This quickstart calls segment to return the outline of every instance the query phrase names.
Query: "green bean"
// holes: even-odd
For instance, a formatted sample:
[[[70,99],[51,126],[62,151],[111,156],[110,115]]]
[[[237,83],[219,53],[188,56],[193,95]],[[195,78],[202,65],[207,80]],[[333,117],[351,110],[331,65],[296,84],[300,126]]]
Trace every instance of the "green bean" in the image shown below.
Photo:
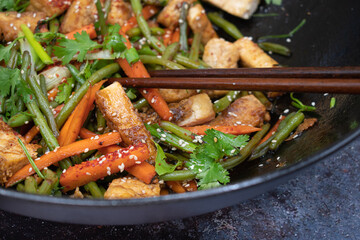
[[[35,70],[38,71],[40,71],[47,65],[41,61],[38,61],[35,66]]]
[[[41,74],[40,77],[40,87],[42,92],[44,96],[47,96],[47,94],[46,81],[44,75]]]
[[[163,53],[164,52],[166,48],[164,44],[157,38],[155,36],[151,36],[150,39],[150,44],[154,49],[160,53]]]
[[[103,8],[101,4],[100,0],[96,0],[95,3],[98,15],[98,17],[99,29],[103,38],[108,32],[108,27],[106,23],[106,20],[104,16]]]
[[[296,114],[289,119],[285,127],[276,133],[273,140],[272,140],[269,148],[271,149],[269,150],[276,150],[280,145],[290,134],[293,130],[302,123],[305,117],[303,113],[301,112],[297,112]]]
[[[6,107],[5,109],[6,105],[5,103],[6,101],[6,100],[4,96],[0,96],[0,113],[2,113],[2,114],[6,112]]]
[[[199,51],[201,40],[201,33],[195,33],[193,39],[190,51],[189,58],[189,59],[193,61],[197,61],[199,58]]]
[[[180,69],[185,69],[184,67],[174,62],[153,56],[145,55],[140,55],[140,60],[145,64],[156,64],[161,65],[173,70]]]
[[[40,109],[45,116],[45,117],[50,128],[55,137],[59,136],[59,132],[55,121],[54,115],[51,109],[47,98],[43,93],[35,77],[29,77],[28,76],[27,81],[31,88],[34,93],[35,97],[39,104]]]
[[[176,43],[173,43],[168,46],[163,54],[162,59],[166,60],[170,60],[171,61],[174,57],[175,55],[178,51],[180,47],[180,44],[178,42],[174,42]]]
[[[82,159],[79,155],[75,155],[71,157],[71,161],[73,165],[79,164],[82,163]]]
[[[25,188],[24,184],[20,183],[18,183],[16,187],[16,191],[23,192],[24,192],[24,188]]]
[[[144,98],[140,98],[139,100],[133,103],[134,108],[136,109],[140,109],[144,107],[149,106],[149,105],[146,99]]]
[[[37,192],[37,183],[34,177],[32,176],[30,176],[26,178],[24,184],[24,192],[29,193],[36,194]]]
[[[104,195],[106,191],[106,189],[101,185],[99,186],[101,193],[102,191],[102,195]]]
[[[130,37],[141,36],[142,34],[141,29],[137,27],[135,28],[133,28],[127,31],[126,34]],[[151,27],[150,30],[151,34],[157,36],[161,36],[161,35],[165,34],[165,30],[161,28],[157,27]]]
[[[145,124],[145,126],[150,133],[161,141],[165,142],[183,151],[188,152],[192,152],[196,149],[197,145],[191,142],[185,140],[173,134],[165,132],[165,131],[156,124],[153,125]]]
[[[61,110],[56,118],[56,122],[58,127],[61,128],[61,127],[65,122],[68,117],[82,98],[86,93],[89,88],[90,85],[93,85],[98,82],[104,78],[113,74],[119,71],[120,69],[119,65],[116,63],[112,63],[100,69],[94,73],[92,75],[79,89],[64,106]]]
[[[180,44],[180,50],[187,52],[188,50],[188,43],[187,30],[188,26],[187,21],[187,17],[188,13],[189,5],[187,2],[183,2],[181,7],[179,20],[180,36],[179,42]]]
[[[97,108],[96,111],[97,127],[97,131],[101,133],[103,132],[106,126],[106,120],[104,116],[101,111]]]
[[[70,64],[66,64],[66,66],[70,72],[72,76],[77,82],[81,84],[81,85],[85,83],[85,79],[81,76],[80,77],[80,73],[78,69],[74,66]]]
[[[96,198],[103,198],[103,194],[101,190],[98,186],[96,182],[89,182],[88,184],[84,185],[85,190],[89,192],[90,192],[91,195]]]
[[[82,153],[81,156],[81,160],[83,161],[90,157],[92,155],[96,152],[98,151],[96,150],[91,150],[85,153]]]
[[[10,57],[8,62],[7,65],[8,68],[12,68],[12,69],[16,68],[18,60],[18,54],[19,44],[17,41],[13,46],[10,51]]]
[[[290,56],[291,54],[291,53],[290,49],[285,46],[281,45],[281,44],[266,42],[260,42],[262,43],[258,43],[259,47],[265,51],[279,54],[285,56]]]
[[[18,98],[16,102],[16,105],[18,112],[21,112],[25,110],[25,104],[23,100],[21,99],[23,98]]]
[[[265,147],[262,148],[255,152],[256,149],[255,148],[249,159],[249,161],[251,161],[259,158],[263,156],[268,152],[269,148],[269,144],[266,144]],[[271,139],[270,141],[274,138],[268,138]]]
[[[52,190],[52,185],[53,187],[54,182],[53,180],[45,179],[39,187],[37,192],[35,193],[42,195],[50,195]]]
[[[197,174],[194,171],[190,170],[177,170],[177,171],[159,176],[159,179],[166,181],[178,181],[191,180],[195,178]]]
[[[269,130],[270,128],[270,124],[267,124],[263,125],[262,130],[256,133],[251,139],[245,147],[240,150],[240,155],[228,158],[225,162],[221,162],[221,164],[225,169],[229,169],[233,168],[241,163],[247,159],[251,154],[253,150],[254,149]]]
[[[104,17],[106,20],[111,9],[111,2],[113,1],[109,0],[106,0],[104,4],[104,9],[103,7],[104,11]]]
[[[53,62],[50,57],[45,51],[42,47],[40,43],[36,41],[36,40],[32,32],[25,24],[21,24],[21,29],[29,43],[43,63],[48,64],[53,64]]]
[[[192,143],[195,138],[196,134],[192,133],[192,132],[177,125],[173,123],[166,121],[161,121],[160,124],[160,126],[164,129],[173,133],[179,137],[188,141]]]
[[[57,33],[59,30],[60,24],[58,19],[56,18],[52,18],[54,19],[50,20],[49,25],[49,31],[55,33]]]
[[[170,154],[171,153],[165,153],[166,157],[171,160],[178,161],[180,161],[182,163],[188,161],[189,159],[179,154],[174,153]]]
[[[222,111],[226,109],[231,103],[232,102],[237,99],[240,95],[240,91],[229,91],[224,97],[214,102],[213,107],[214,111],[217,113]]]
[[[201,64],[190,59],[186,57],[181,55],[182,54],[176,54],[174,60],[178,63],[188,68],[193,69],[201,69],[205,67]]]
[[[166,5],[168,2],[168,0],[142,0],[142,1],[145,5],[149,5],[162,6],[166,6]]]
[[[218,13],[212,12],[207,15],[211,22],[212,22],[216,25],[221,28],[227,33],[231,36],[235,38],[235,39],[239,39],[243,37],[243,35],[235,25],[228,21],[222,18]]]
[[[138,49],[138,54],[140,55],[144,55],[157,56],[157,55],[154,51],[153,52],[147,44],[146,46],[143,46],[139,51]]]
[[[20,112],[14,115],[9,119],[7,123],[10,127],[14,128],[15,127],[19,127],[24,125],[32,121],[32,116],[35,116],[25,112]]]
[[[272,108],[272,104],[262,92],[258,91],[254,91],[252,92],[253,94],[268,110]]]

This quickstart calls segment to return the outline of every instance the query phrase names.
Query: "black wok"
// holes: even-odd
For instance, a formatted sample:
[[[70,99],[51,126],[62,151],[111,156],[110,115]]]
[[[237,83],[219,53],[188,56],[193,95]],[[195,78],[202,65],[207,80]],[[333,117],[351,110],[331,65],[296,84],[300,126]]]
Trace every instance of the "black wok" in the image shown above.
[[[272,188],[294,176],[313,164],[342,147],[360,134],[360,96],[352,95],[332,95],[327,96],[311,94],[298,95],[306,103],[315,102],[317,109],[316,115],[319,119],[317,126],[306,132],[300,137],[283,145],[268,164],[265,159],[246,163],[231,171],[232,183],[226,186],[210,190],[144,199],[114,200],[110,201],[100,200],[59,198],[26,194],[12,190],[0,188],[0,208],[15,213],[55,221],[72,223],[93,224],[133,224],[154,222],[197,215],[235,204]],[[288,32],[304,18],[308,19],[306,25],[292,38],[290,44],[283,40],[277,41],[288,45],[293,51],[293,56],[289,58],[276,57],[282,65],[295,66],[335,66],[360,65],[360,2],[349,0],[340,1],[336,0],[284,0],[284,10],[278,7],[270,7],[268,12],[278,12],[280,17],[255,18],[249,21],[243,21],[225,14],[225,17],[236,23],[245,35],[258,36]],[[289,99],[285,96],[279,103],[278,111],[288,108]],[[336,107],[330,110],[329,103],[332,96],[336,97]],[[264,8],[259,10],[264,13]],[[207,7],[212,10],[215,8]],[[263,167],[258,166],[262,163]],[[276,160],[279,155],[280,159]]]

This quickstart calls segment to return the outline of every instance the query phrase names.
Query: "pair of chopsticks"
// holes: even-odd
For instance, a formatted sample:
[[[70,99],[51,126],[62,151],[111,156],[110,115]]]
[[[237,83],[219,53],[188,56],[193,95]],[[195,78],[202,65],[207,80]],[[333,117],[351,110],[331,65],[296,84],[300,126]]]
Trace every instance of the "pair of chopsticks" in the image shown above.
[[[295,67],[273,68],[248,68],[226,69],[196,69],[174,70],[162,70],[150,71],[151,78],[109,78],[110,82],[118,81],[123,85],[128,87],[155,88],[190,89],[239,90],[267,91],[284,92],[302,92],[325,93],[337,93],[360,94],[360,66],[352,67]]]

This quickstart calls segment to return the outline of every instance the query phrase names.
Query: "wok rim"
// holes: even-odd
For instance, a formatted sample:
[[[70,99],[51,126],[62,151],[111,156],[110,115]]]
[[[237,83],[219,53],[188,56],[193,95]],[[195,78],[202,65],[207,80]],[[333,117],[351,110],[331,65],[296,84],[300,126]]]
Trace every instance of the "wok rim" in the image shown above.
[[[77,207],[111,207],[115,208],[120,207],[132,207],[142,205],[146,205],[157,204],[166,202],[168,204],[174,202],[213,197],[226,193],[228,194],[234,192],[252,188],[272,182],[282,178],[285,178],[304,170],[311,165],[316,163],[340,149],[344,147],[360,135],[360,126],[358,128],[343,138],[337,141],[324,150],[321,150],[299,162],[287,167],[281,168],[275,171],[258,176],[235,183],[216,188],[205,190],[180,194],[172,194],[163,196],[147,198],[127,199],[106,200],[104,199],[75,199],[67,197],[56,197],[32,194],[19,192],[15,190],[0,188],[0,196],[2,197],[15,199],[17,200],[48,204]]]

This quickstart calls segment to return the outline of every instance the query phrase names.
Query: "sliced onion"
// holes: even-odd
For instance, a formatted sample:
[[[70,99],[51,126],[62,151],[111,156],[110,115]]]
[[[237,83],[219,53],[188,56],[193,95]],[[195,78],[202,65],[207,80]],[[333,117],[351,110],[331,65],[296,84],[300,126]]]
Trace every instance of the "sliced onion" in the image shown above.
[[[63,79],[66,78],[71,77],[71,74],[67,67],[59,66],[55,66],[51,68],[40,73],[45,77],[47,91],[55,87],[60,84]]]

